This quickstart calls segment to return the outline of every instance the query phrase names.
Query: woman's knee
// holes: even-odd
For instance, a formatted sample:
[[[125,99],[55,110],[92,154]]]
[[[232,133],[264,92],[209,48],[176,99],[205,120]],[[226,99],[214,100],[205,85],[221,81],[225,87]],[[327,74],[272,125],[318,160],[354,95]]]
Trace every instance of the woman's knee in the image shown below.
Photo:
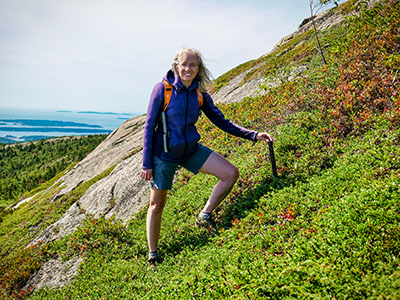
[[[239,175],[239,171],[238,168],[234,166],[234,170],[232,172],[232,177],[235,183],[238,179],[240,174]]]
[[[152,191],[150,199],[149,210],[150,208],[151,212],[156,214],[158,213],[162,213],[165,206],[166,200],[167,191],[159,190],[152,190]]]
[[[165,206],[164,204],[155,202],[150,202],[149,208],[153,214],[157,214],[162,213]]]
[[[222,156],[214,152],[213,152],[199,171],[208,174],[215,176],[224,182],[228,182],[234,184],[239,177],[239,173],[238,169]]]
[[[239,177],[239,172],[238,168],[232,165],[231,165],[229,169],[226,173],[224,177],[225,178],[220,178],[224,181],[230,182],[230,183],[234,184],[237,180]]]

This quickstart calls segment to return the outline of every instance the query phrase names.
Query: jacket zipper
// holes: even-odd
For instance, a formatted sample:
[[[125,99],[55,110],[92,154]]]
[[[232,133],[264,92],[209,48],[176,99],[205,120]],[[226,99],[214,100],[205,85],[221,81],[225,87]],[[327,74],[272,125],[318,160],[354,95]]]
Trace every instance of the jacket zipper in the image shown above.
[[[186,100],[185,115],[184,132],[185,146],[184,150],[184,154],[186,157],[187,147],[186,130],[187,124],[188,105],[189,92],[188,88],[187,90],[186,88]]]

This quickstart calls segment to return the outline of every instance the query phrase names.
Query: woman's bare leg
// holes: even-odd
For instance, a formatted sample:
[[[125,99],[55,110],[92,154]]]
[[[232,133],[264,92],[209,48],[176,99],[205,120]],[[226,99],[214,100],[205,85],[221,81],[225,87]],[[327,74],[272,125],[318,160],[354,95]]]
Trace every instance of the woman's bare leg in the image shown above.
[[[239,176],[238,169],[222,156],[214,152],[213,152],[206,161],[203,165],[199,171],[203,173],[210,174],[215,176],[220,179],[215,186],[202,212],[211,213],[229,193],[237,180]]]
[[[147,235],[149,250],[149,252],[157,251],[158,242],[160,235],[162,213],[165,206],[168,190],[160,190],[155,188],[151,188],[150,203],[148,210],[146,223],[147,231]]]

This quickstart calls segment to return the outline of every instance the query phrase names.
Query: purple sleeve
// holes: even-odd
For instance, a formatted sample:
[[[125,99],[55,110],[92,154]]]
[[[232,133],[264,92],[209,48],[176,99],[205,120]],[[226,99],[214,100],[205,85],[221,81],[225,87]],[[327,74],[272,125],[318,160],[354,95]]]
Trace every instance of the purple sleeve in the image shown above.
[[[205,114],[210,120],[212,122],[218,127],[224,131],[235,136],[253,141],[256,141],[256,137],[258,132],[244,128],[232,122],[228,119],[226,119],[222,112],[215,106],[211,97],[207,92],[203,94],[204,101],[202,109]]]
[[[153,167],[152,161],[153,145],[153,137],[156,126],[161,112],[163,100],[163,93],[164,87],[162,82],[158,82],[153,89],[148,107],[145,124],[144,130],[143,147],[143,169],[152,169]]]

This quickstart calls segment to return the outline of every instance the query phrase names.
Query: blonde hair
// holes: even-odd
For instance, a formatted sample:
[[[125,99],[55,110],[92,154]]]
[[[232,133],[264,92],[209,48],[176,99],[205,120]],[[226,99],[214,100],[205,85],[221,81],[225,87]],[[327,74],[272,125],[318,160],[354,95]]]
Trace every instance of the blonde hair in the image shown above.
[[[212,82],[212,75],[211,73],[204,64],[203,60],[204,60],[203,56],[201,54],[198,50],[190,48],[183,48],[176,53],[172,64],[172,71],[176,73],[176,68],[180,61],[181,56],[185,53],[190,53],[196,55],[197,59],[198,66],[199,68],[198,73],[196,78],[199,80],[199,84],[200,84],[199,88],[201,92],[206,92],[207,90],[207,86],[209,86]]]

